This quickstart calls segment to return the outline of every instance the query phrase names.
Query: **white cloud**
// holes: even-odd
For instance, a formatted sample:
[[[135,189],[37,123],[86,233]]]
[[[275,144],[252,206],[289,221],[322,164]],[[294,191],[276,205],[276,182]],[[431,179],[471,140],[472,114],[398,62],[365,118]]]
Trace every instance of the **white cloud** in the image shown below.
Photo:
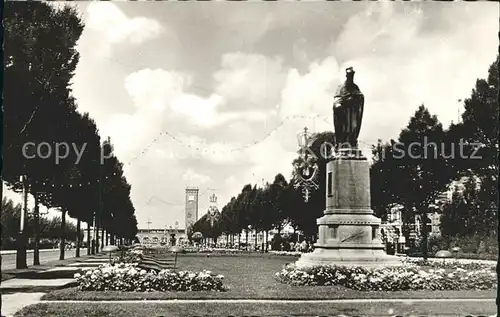
[[[206,183],[210,180],[210,177],[195,172],[191,169],[189,169],[183,174],[182,179],[185,181],[197,186],[202,185]]]
[[[160,69],[144,69],[128,75],[125,79],[125,88],[134,101],[134,105],[139,108],[143,107],[157,109],[163,109],[170,103],[181,96],[186,88],[191,84],[191,79],[189,75],[175,72],[171,72]]]
[[[252,8],[251,15],[235,8],[226,20],[219,11],[203,8],[204,19],[200,23],[178,16],[167,17],[163,12],[150,12],[165,19],[161,25],[153,20],[126,16],[117,6],[130,4],[90,3],[82,40],[85,44],[77,74],[81,79],[75,82],[75,95],[82,108],[96,118],[100,131],[112,137],[118,157],[126,163],[139,154],[156,138],[156,143],[130,165],[124,167],[127,178],[132,185],[132,194],[140,226],[145,227],[148,218],[160,224],[179,221],[181,228],[184,222],[183,201],[185,186],[197,183],[202,187],[218,188],[219,203],[222,207],[231,196],[236,196],[244,184],[271,181],[279,171],[288,179],[297,147],[296,135],[306,126],[313,132],[332,130],[332,111],[333,93],[345,77],[345,66],[353,66],[356,71],[355,81],[366,96],[365,113],[360,138],[361,145],[396,136],[422,101],[446,123],[457,116],[457,99],[469,96],[476,79],[484,76],[497,51],[498,14],[495,6],[481,3],[418,4],[442,10],[434,12],[398,9],[411,8],[412,4],[373,3],[357,14],[349,17],[341,7],[333,9],[318,3],[306,9],[294,11],[293,16],[285,10],[278,11],[279,4],[267,4],[265,9]],[[123,43],[176,57],[153,61],[122,56],[133,65],[124,66],[89,57],[99,51],[109,54],[112,46]],[[185,30],[191,26],[198,36],[201,29],[214,37],[204,39],[187,37],[182,32],[182,41],[172,42],[181,33],[173,34],[170,30]],[[343,29],[329,49],[314,50],[314,39],[326,44],[337,31],[321,32],[321,28]],[[190,93],[192,83],[210,85],[206,78],[213,79],[214,89],[205,96]],[[220,61],[216,71],[199,68],[200,55],[210,63]],[[296,118],[280,122],[289,115],[310,116],[321,115],[316,119]],[[145,205],[151,196],[157,196],[173,205],[155,201]],[[161,35],[153,47],[146,46],[144,41]],[[106,84],[124,82],[125,92]],[[92,86],[99,71],[100,86]],[[177,138],[161,135],[161,131],[167,131]],[[260,142],[270,131],[279,126],[270,136]],[[313,35],[311,25],[318,26]],[[204,196],[201,203],[209,202]]]
[[[143,17],[137,17],[131,18],[125,15],[117,5],[109,2],[91,2],[87,8],[87,16],[85,23],[86,29],[99,34],[99,42],[94,44],[99,44],[96,48],[102,55],[109,55],[112,45],[126,42],[131,44],[136,45],[155,38],[159,36],[164,30],[161,24],[155,20]]]
[[[267,108],[276,104],[276,99],[283,85],[284,79],[283,59],[278,57],[273,58],[255,54],[249,54],[237,52],[223,54],[221,62],[221,69],[216,72],[213,76],[216,82],[215,91],[226,99],[234,102],[230,103],[231,109]]]
[[[218,118],[217,107],[222,103],[222,97],[218,95],[212,95],[208,98],[203,98],[195,95],[187,94],[183,94],[173,101],[170,108],[177,114],[184,116],[193,122],[193,124],[205,127],[210,127],[219,123],[218,121],[223,118]]]
[[[422,29],[430,22],[425,14],[416,7],[404,6],[404,12],[396,12],[397,4],[375,3],[369,5],[366,10],[351,17],[346,24],[342,33],[334,44],[333,52],[343,59],[341,71],[347,66],[354,66],[357,73],[355,81],[365,95],[365,113],[360,139],[373,142],[378,138],[388,139],[396,136],[422,102],[446,125],[452,120],[456,121],[459,108],[458,100],[469,96],[476,80],[486,75],[487,68],[485,61],[493,62],[498,46],[496,33],[490,31],[497,28],[498,20],[497,13],[492,12],[487,6],[478,6],[473,8],[468,4],[449,6],[441,11],[438,23],[453,25],[452,29],[438,29],[423,33]],[[365,30],[375,30],[370,33]],[[435,16],[433,23],[437,23]]]
[[[326,115],[331,113],[332,97],[339,79],[338,76],[339,69],[336,61],[334,57],[328,57],[320,63],[314,62],[310,64],[308,73],[301,75],[297,69],[293,69],[289,70],[286,83],[281,93],[281,102],[279,111],[281,118],[292,115],[306,114],[313,115],[321,114]]]

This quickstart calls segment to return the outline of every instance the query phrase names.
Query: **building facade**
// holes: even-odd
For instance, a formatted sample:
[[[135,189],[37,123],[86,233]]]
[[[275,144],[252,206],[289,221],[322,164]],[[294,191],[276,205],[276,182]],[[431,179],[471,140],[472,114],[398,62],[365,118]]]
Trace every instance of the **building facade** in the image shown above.
[[[187,232],[192,225],[198,220],[198,207],[199,189],[197,188],[186,188],[185,193],[186,198],[185,213],[185,231]]]
[[[175,241],[174,245],[180,242],[185,239],[185,229],[171,229],[164,228],[166,229],[138,229],[137,237],[140,243],[146,245],[150,246],[171,245],[172,234]]]

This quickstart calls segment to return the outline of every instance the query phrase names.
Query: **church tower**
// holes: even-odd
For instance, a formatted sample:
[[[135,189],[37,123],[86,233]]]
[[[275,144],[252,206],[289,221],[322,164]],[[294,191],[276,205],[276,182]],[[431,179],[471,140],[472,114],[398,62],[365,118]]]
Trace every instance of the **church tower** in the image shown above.
[[[198,220],[198,197],[199,189],[194,187],[190,187],[186,188],[186,195],[185,224],[186,234],[191,226]]]

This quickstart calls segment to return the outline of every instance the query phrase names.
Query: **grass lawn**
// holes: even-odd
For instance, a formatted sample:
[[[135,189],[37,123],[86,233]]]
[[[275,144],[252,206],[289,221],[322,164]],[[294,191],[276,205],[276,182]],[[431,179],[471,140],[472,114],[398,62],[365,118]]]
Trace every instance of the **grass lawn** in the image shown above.
[[[200,271],[206,268],[217,274],[225,275],[225,283],[230,289],[226,292],[148,292],[150,293],[108,291],[104,292],[88,291],[80,291],[76,288],[71,288],[54,291],[45,295],[41,300],[116,300],[139,299],[346,299],[369,298],[474,298],[496,298],[496,290],[480,291],[409,291],[387,292],[367,292],[357,291],[337,286],[293,286],[283,284],[275,280],[274,274],[282,269],[283,265],[293,261],[297,258],[285,256],[278,256],[272,257],[263,255],[241,256],[237,257],[233,256],[202,257],[186,256],[180,255],[178,259],[178,266],[183,270]]]
[[[416,314],[420,316],[424,315],[445,316],[490,315],[496,312],[495,301],[489,302],[446,302],[368,303],[281,303],[174,303],[58,303],[42,303],[29,306],[16,313],[15,317],[66,317],[70,316],[101,317],[146,317],[175,316],[179,317],[190,316],[263,316],[334,316],[342,314],[350,316],[383,316]]]

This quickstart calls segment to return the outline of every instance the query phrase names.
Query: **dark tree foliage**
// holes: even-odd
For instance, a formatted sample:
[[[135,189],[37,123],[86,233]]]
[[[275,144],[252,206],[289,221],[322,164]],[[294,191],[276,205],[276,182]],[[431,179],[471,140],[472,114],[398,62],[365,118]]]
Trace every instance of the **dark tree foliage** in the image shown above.
[[[101,154],[100,137],[95,123],[88,113],[81,114],[72,93],[70,83],[79,60],[76,44],[83,30],[83,24],[76,10],[68,6],[58,9],[46,3],[38,2],[21,3],[17,2],[7,2],[4,8],[5,44],[4,73],[6,79],[4,89],[4,113],[5,117],[3,154],[4,160],[3,178],[9,187],[17,191],[21,190],[20,176],[25,175],[28,181],[28,191],[38,197],[38,202],[48,207],[61,209],[62,215],[62,228],[66,228],[65,221],[66,215],[77,218],[79,230],[81,221],[92,224],[95,212],[99,207],[101,197],[108,213],[103,212],[101,224],[106,226],[106,230],[118,224],[116,235],[127,238],[135,236],[137,225],[132,204],[129,197],[130,186],[123,177],[121,166],[117,158],[113,157],[112,167],[105,168],[112,175],[107,180],[102,197],[96,184],[101,176],[100,158]],[[64,157],[56,161],[56,148]],[[68,232],[61,231],[61,239],[68,237]],[[44,142],[51,148],[37,146]],[[74,148],[83,150],[80,157]],[[109,219],[116,219],[120,222],[115,223]],[[63,249],[60,257],[64,257]]]

